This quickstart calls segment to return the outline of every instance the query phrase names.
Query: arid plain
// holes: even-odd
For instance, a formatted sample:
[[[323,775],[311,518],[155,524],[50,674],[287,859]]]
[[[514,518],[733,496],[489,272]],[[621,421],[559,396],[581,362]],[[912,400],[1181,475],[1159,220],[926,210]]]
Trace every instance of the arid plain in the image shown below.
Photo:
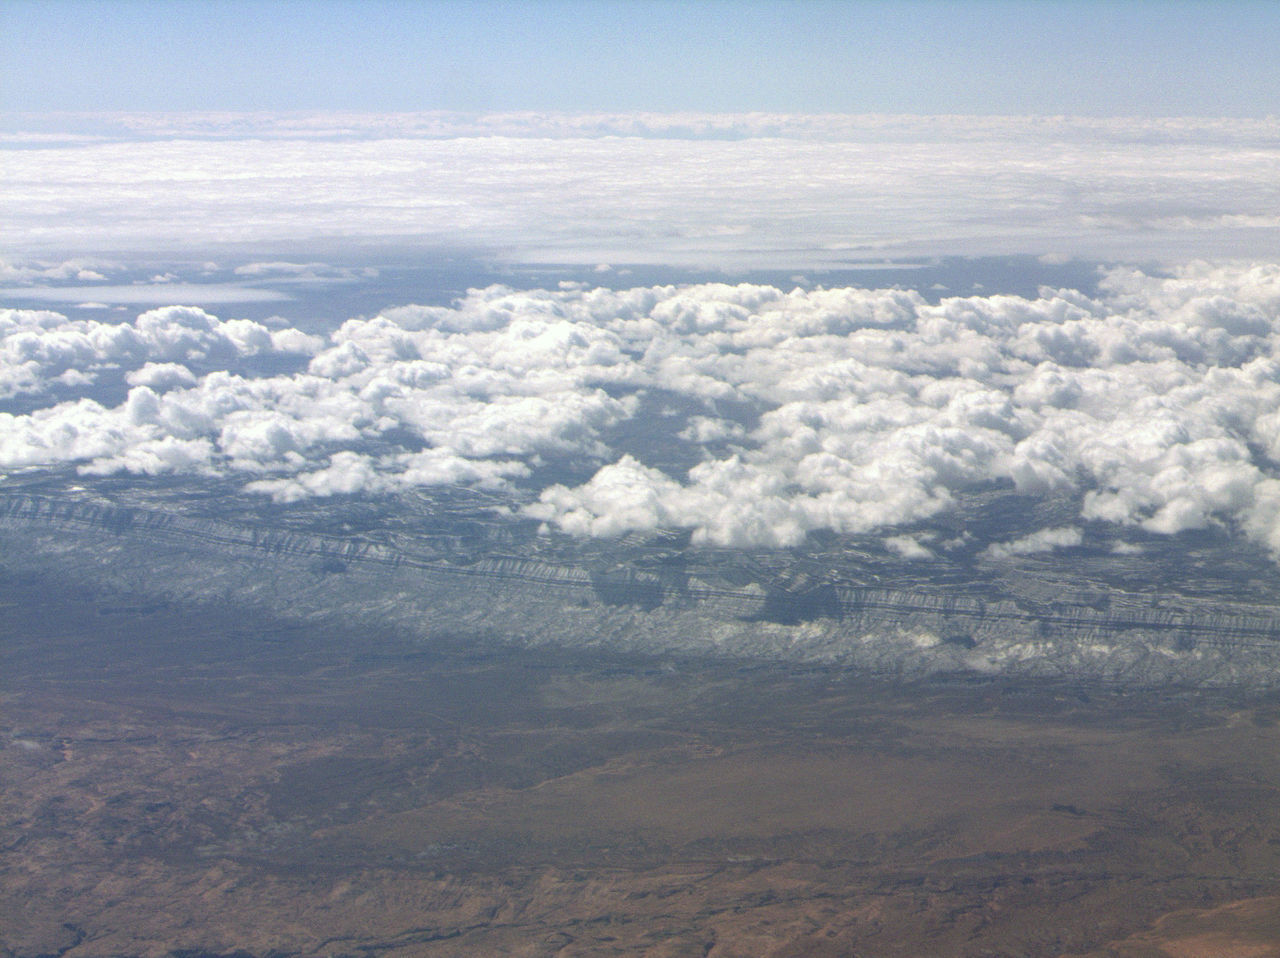
[[[4,856],[0,862],[0,952],[7,956],[538,955],[1168,956],[1262,956],[1280,953],[1280,699],[1227,692],[1137,691],[966,677],[895,683],[824,669],[420,644],[402,636],[275,622],[242,610],[141,605],[10,572],[3,579]]]

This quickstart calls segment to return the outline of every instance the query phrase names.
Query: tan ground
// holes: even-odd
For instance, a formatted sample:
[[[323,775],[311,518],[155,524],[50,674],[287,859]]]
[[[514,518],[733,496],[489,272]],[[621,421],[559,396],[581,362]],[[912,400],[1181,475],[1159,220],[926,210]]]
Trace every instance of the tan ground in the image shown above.
[[[110,615],[73,603],[41,618],[4,609],[0,831],[0,955],[394,955],[1005,956],[1095,958],[1253,958],[1280,952],[1280,703],[1220,695],[1133,693],[967,681],[891,686],[819,671],[524,654],[428,655],[391,637],[352,637],[180,617],[164,610]]]

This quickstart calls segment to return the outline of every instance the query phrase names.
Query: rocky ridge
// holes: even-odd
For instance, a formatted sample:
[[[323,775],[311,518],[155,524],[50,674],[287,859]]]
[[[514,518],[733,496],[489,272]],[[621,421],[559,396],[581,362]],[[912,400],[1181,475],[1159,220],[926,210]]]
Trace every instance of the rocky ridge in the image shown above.
[[[1059,552],[996,559],[974,548],[961,555],[909,562],[887,555],[873,540],[817,539],[803,549],[750,552],[692,547],[680,532],[583,542],[540,533],[533,524],[495,515],[487,504],[440,496],[383,522],[338,504],[301,516],[249,510],[215,497],[179,507],[176,499],[75,489],[13,488],[0,496],[0,539],[10,560],[126,594],[183,603],[232,602],[307,621],[334,616],[432,637],[668,654],[828,662],[879,673],[909,675],[961,671],[1076,677],[1142,685],[1189,684],[1271,687],[1280,675],[1280,609],[1272,600],[1280,577],[1266,557],[1232,557],[1214,540],[1154,541],[1142,556],[1116,555],[1105,542]]]

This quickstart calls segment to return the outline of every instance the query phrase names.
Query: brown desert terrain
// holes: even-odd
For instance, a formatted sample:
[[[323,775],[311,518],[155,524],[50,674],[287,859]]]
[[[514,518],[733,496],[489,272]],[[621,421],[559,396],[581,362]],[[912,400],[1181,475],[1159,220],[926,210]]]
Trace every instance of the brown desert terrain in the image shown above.
[[[588,955],[803,956],[1060,956],[1074,958],[1253,958],[1280,954],[1280,698],[1172,689],[1139,691],[966,677],[894,683],[828,669],[512,650],[465,642],[430,649],[395,635],[348,634],[332,626],[284,624],[233,609],[149,607],[9,574],[0,593],[3,772],[0,953],[7,956]]]

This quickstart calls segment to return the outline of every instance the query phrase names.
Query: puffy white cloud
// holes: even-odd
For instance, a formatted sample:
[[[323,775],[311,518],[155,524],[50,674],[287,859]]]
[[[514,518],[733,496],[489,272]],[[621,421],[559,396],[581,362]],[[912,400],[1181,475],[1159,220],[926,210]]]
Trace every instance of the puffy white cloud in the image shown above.
[[[1108,295],[1094,301],[1073,292],[1045,290],[1035,301],[1003,296],[951,299],[932,307],[911,294],[844,290],[839,336],[811,321],[833,292],[796,293],[704,287],[682,290],[640,317],[611,324],[625,340],[644,341],[645,382],[702,398],[752,402],[761,414],[752,428],[720,431],[692,419],[682,438],[704,444],[729,439],[733,448],[691,470],[683,484],[625,461],[620,472],[609,466],[583,488],[548,488],[531,511],[572,531],[599,534],[632,523],[693,526],[704,540],[724,544],[793,544],[814,528],[858,533],[926,519],[949,506],[967,487],[1005,481],[1029,495],[1083,495],[1082,517],[1142,526],[1151,532],[1172,533],[1225,521],[1266,542],[1260,492],[1280,461],[1280,379],[1275,358],[1280,301],[1274,293],[1275,271],[1268,266],[1216,267],[1195,264],[1161,278],[1125,270],[1107,279]],[[640,509],[625,505],[622,490],[631,487]],[[1198,294],[1200,280],[1213,295]]]
[[[104,475],[121,472],[150,475],[175,472],[183,473],[208,471],[213,452],[211,443],[204,439],[186,440],[168,436],[140,440],[131,442],[115,454],[100,456],[81,468],[82,473],[88,475]]]
[[[1082,530],[1077,527],[1059,527],[1042,529],[1023,537],[1011,541],[992,544],[985,553],[992,558],[998,559],[1052,551],[1058,549],[1079,546],[1083,540]]]
[[[555,520],[560,527],[571,534],[589,536],[614,536],[633,529],[650,529],[681,524],[677,502],[686,495],[681,485],[657,470],[643,465],[630,456],[623,456],[619,461],[601,468],[585,486],[572,490],[558,484],[544,491],[539,504],[529,507],[530,514]]]
[[[378,494],[420,486],[463,484],[498,490],[506,489],[508,477],[528,475],[529,470],[523,463],[509,461],[470,460],[444,450],[428,449],[419,453],[377,458],[346,451],[335,452],[324,467],[302,471],[287,477],[256,480],[245,485],[247,491],[268,494],[277,502],[294,502],[306,498],[356,494]]]
[[[732,440],[741,441],[746,438],[746,430],[742,425],[725,419],[702,416],[694,416],[689,419],[688,424],[678,435],[678,437],[692,443],[703,445],[726,442]]]
[[[1160,276],[1122,269],[1107,276],[1097,297],[1048,288],[1035,297],[958,297],[931,304],[910,290],[792,289],[725,284],[609,290],[573,284],[554,290],[474,289],[451,307],[404,306],[345,323],[326,340],[180,306],[148,311],[129,324],[74,320],[50,311],[0,311],[0,384],[37,408],[0,420],[0,469],[76,463],[88,472],[207,472],[244,477],[250,489],[283,500],[463,482],[501,491],[514,509],[571,534],[603,536],[663,528],[689,528],[696,542],[725,546],[795,546],[814,530],[880,534],[887,548],[907,558],[924,558],[928,546],[892,530],[936,518],[974,490],[996,488],[1079,503],[1080,518],[1168,534],[1211,526],[1231,528],[1280,553],[1280,267],[1195,263]],[[1066,544],[1078,527],[991,546],[992,557]],[[247,357],[286,352],[307,369],[269,375],[249,372]],[[128,397],[100,402],[91,397],[108,373]]]
[[[173,376],[172,366],[187,364],[225,366],[245,357],[265,353],[306,354],[318,349],[322,341],[295,330],[271,330],[256,322],[240,319],[223,321],[195,307],[168,306],[143,312],[131,323],[110,323],[97,320],[71,320],[62,314],[40,310],[0,310],[0,398],[21,393],[39,393],[51,382],[73,371],[88,375],[103,369],[127,370],[131,384],[146,384],[147,364],[164,364]]]
[[[277,501],[288,502],[310,497],[327,497],[335,495],[347,495],[359,492],[383,492],[390,484],[379,474],[374,462],[367,457],[348,451],[335,452],[324,468],[301,472],[287,479],[261,480],[249,484],[246,488],[252,491],[268,493]]]
[[[250,488],[285,499],[455,482],[497,487],[530,471],[518,458],[547,454],[606,457],[602,432],[634,413],[635,395],[614,396],[597,384],[627,379],[625,358],[613,332],[565,315],[554,294],[521,294],[498,288],[470,297],[468,310],[396,309],[384,316],[344,324],[322,350],[320,341],[291,328],[274,330],[246,320],[221,320],[201,310],[181,306],[148,311],[131,323],[114,325],[70,320],[56,313],[9,311],[0,315],[4,380],[11,393],[41,394],[81,370],[118,369],[131,389],[124,404],[111,409],[89,399],[58,403],[6,420],[0,460],[9,468],[76,462],[87,472],[221,471],[268,474]],[[312,355],[307,373],[253,377],[236,373],[245,357],[271,352]],[[383,434],[415,437],[422,449],[371,455],[365,447],[387,443]]]
[[[0,282],[17,283],[21,284],[73,280],[83,282],[103,281],[107,278],[99,269],[111,270],[115,267],[110,264],[104,264],[94,260],[74,259],[56,263],[41,262],[29,263],[15,263],[5,259],[0,259]]]
[[[188,367],[170,362],[160,363],[146,362],[141,368],[128,372],[124,378],[130,386],[147,386],[153,390],[160,391],[181,386],[186,387],[194,386],[198,380]]]
[[[917,560],[935,558],[935,553],[914,536],[908,535],[884,537],[883,544],[887,549],[902,558],[910,560]]]

